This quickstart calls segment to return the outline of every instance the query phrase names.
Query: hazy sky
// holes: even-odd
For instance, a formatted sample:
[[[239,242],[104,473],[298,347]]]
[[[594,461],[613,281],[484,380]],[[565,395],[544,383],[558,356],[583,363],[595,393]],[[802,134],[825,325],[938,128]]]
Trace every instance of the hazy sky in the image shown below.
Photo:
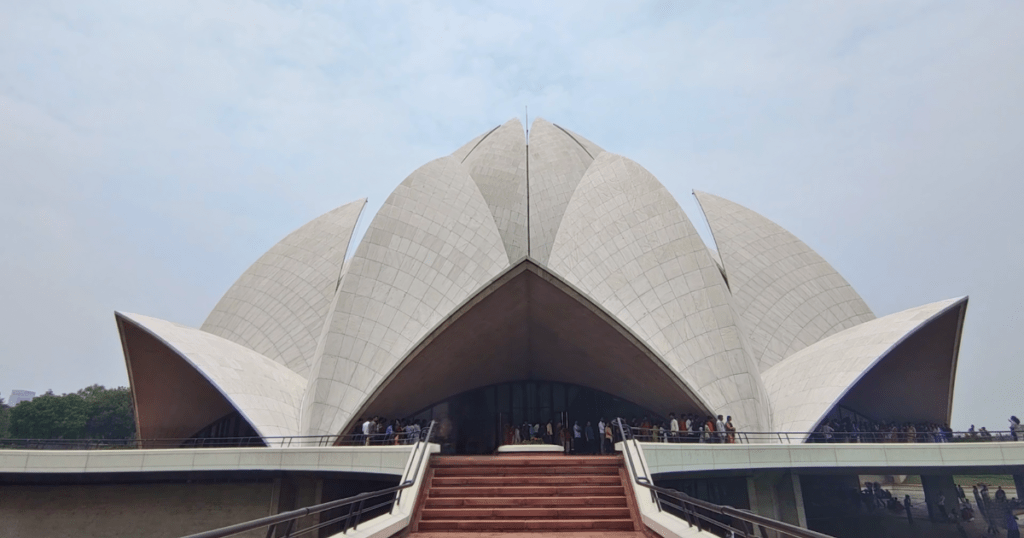
[[[112,312],[120,309],[198,326],[233,281],[264,251],[302,223],[353,199],[369,197],[362,229],[393,188],[417,167],[530,108],[531,117],[542,115],[644,165],[668,187],[700,230],[707,229],[689,191],[698,189],[724,196],[774,219],[816,249],[848,279],[879,316],[945,298],[970,295],[957,379],[952,426],[1005,429],[1007,416],[1024,414],[1024,286],[1024,243],[1019,206],[1024,198],[1024,2],[580,2],[431,3],[198,1],[64,2],[0,0],[0,396],[14,389],[69,392],[90,384],[126,385],[127,377]]]

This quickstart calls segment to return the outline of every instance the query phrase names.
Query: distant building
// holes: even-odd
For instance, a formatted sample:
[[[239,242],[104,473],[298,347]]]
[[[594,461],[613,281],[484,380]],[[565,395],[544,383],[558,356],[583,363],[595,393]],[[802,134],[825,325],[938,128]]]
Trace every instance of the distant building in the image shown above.
[[[8,400],[7,405],[12,407],[23,401],[31,401],[35,397],[36,393],[32,391],[22,390],[12,390],[11,394]]]

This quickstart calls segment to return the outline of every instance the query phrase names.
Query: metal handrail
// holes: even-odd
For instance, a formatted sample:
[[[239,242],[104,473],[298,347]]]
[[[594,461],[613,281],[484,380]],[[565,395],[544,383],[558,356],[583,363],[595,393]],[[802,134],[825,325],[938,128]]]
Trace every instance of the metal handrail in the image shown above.
[[[253,447],[290,448],[344,446],[394,446],[397,437],[398,445],[413,444],[416,440],[416,432],[385,434],[350,434],[340,435],[196,438],[114,439],[0,439],[0,449],[65,450],[155,449],[162,448],[208,448]],[[890,432],[831,432],[832,439],[825,439],[823,432],[752,432],[733,432],[735,442],[744,444],[775,443],[859,443],[910,444],[905,432],[896,432],[897,439],[892,441]],[[721,432],[681,431],[672,434],[663,430],[626,426],[633,432],[633,436],[642,442],[707,443],[717,444],[722,438]],[[1012,442],[1012,433],[1008,431],[952,432],[951,442]],[[937,443],[933,432],[918,432],[913,443]]]
[[[413,466],[409,463],[403,475],[403,480],[399,485],[376,491],[363,493],[350,497],[277,514],[242,523],[189,535],[183,538],[223,538],[258,529],[267,528],[267,538],[275,536],[279,525],[286,525],[284,538],[292,538],[344,521],[341,533],[345,534],[349,529],[348,522],[353,522],[351,529],[356,529],[360,523],[362,514],[391,504],[392,510],[400,501],[400,493],[405,489],[414,486],[426,455],[430,453],[429,445],[435,423],[433,420],[416,443],[411,459],[416,459],[415,469],[410,475],[406,472]],[[301,518],[346,506],[350,507],[345,515],[298,530],[294,528],[297,521]],[[395,498],[365,508],[365,502],[370,499],[395,494]]]
[[[347,446],[384,446],[413,444],[417,439],[418,433],[401,431],[390,435],[384,434],[371,434],[367,436],[361,434],[274,436],[262,437],[258,436],[202,438],[112,439],[0,439],[0,449],[67,450],[147,449],[168,448],[234,448],[255,447],[286,448]]]
[[[690,526],[695,526],[704,531],[702,522],[744,538],[755,536],[754,530],[759,528],[763,537],[766,529],[775,531],[792,538],[833,538],[831,536],[729,506],[715,504],[692,497],[679,491],[654,485],[645,466],[642,459],[638,458],[643,466],[643,476],[637,473],[632,452],[640,449],[638,442],[632,434],[632,429],[624,424],[620,417],[615,420],[622,438],[623,451],[629,465],[633,482],[639,486],[647,488],[651,491],[659,512],[663,511],[662,505],[667,505],[682,512]],[[741,528],[717,520],[710,515],[729,516],[734,523],[737,519],[745,524]],[[678,502],[674,503],[661,498],[662,496]]]
[[[1013,442],[1011,431],[965,431],[937,434],[933,432],[916,432],[912,440],[907,432],[852,432],[834,431],[826,434],[820,431],[800,432],[786,431],[764,432],[750,431],[732,432],[682,430],[673,432],[662,429],[625,426],[642,442],[690,443],[723,444],[731,433],[733,442],[739,444],[788,443],[871,443],[888,444],[990,442]],[[1024,441],[1024,434],[1019,438]]]

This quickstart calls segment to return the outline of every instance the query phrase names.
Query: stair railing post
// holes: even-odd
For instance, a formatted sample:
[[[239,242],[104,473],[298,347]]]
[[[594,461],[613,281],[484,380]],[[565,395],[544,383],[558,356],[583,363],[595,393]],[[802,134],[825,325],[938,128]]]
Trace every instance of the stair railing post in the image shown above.
[[[356,514],[355,521],[353,525],[352,530],[356,530],[360,522],[362,516],[362,512],[364,505],[365,499],[359,501],[359,505]]]

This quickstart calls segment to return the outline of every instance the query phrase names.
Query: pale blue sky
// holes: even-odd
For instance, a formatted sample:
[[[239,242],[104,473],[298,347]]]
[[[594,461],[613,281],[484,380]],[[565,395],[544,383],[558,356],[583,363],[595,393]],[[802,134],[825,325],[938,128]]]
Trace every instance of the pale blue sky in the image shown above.
[[[772,218],[815,248],[850,281],[879,316],[952,296],[971,295],[954,406],[954,427],[1004,428],[1008,415],[1024,413],[1024,286],[1024,240],[1018,208],[1024,195],[1024,4],[1017,2],[581,2],[429,3],[197,1],[92,2],[0,0],[0,394],[7,399],[11,389],[72,391],[90,384],[127,384],[112,311],[136,312],[197,326],[238,275],[276,241],[311,218],[351,200],[369,197],[362,227],[407,173],[524,110],[558,123],[646,166],[670,189],[699,228],[706,228],[689,192],[694,188],[724,196]]]

